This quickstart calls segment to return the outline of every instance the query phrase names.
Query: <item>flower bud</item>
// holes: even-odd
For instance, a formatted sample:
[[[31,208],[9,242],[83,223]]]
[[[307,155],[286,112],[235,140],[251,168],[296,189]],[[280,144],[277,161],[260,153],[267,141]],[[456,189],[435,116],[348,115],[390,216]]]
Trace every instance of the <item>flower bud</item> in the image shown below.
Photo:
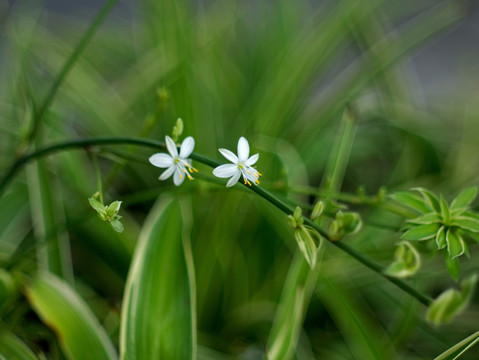
[[[320,202],[317,202],[313,209],[311,216],[311,220],[313,220],[313,221],[319,218],[321,215],[324,209],[324,204],[322,201],[318,201]]]

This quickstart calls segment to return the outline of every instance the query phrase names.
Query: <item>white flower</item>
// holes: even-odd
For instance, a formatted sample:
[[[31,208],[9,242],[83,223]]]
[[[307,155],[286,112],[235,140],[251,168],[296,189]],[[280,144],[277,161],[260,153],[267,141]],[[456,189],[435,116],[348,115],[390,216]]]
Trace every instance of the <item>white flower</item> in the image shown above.
[[[244,183],[251,186],[251,183],[259,184],[259,178],[262,174],[252,167],[257,161],[259,157],[259,154],[255,154],[249,158],[249,145],[247,140],[243,137],[241,137],[238,142],[238,156],[226,149],[219,149],[219,152],[228,160],[232,162],[232,164],[226,164],[216,167],[213,171],[214,175],[220,178],[230,178],[225,186],[230,187],[237,183],[240,177],[243,176]]]
[[[197,172],[197,170],[191,166],[191,160],[188,158],[194,149],[195,143],[194,139],[191,136],[184,139],[181,145],[179,155],[175,142],[167,135],[165,139],[167,149],[170,155],[163,153],[156,153],[149,158],[149,162],[156,167],[167,168],[160,176],[158,180],[165,180],[173,174],[173,181],[176,186],[178,186],[184,181],[185,175],[191,180],[193,179],[189,172],[193,173],[193,171]]]

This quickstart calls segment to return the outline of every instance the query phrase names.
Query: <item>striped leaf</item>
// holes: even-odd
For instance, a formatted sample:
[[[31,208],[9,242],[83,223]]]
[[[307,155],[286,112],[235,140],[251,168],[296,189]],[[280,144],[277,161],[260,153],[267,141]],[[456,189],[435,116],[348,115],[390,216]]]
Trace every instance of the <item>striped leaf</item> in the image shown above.
[[[128,276],[122,310],[122,319],[120,345],[121,353],[121,359],[147,359],[151,360],[160,359],[191,359],[195,357],[194,309],[193,292],[190,278],[191,260],[188,249],[184,247],[183,238],[183,220],[179,202],[170,200],[160,199],[150,213],[141,233]]]
[[[88,359],[95,360],[102,360],[117,359],[116,351],[105,331],[90,309],[75,291],[65,281],[50,273],[41,272],[34,279],[31,284],[26,287],[26,295],[32,307],[46,325],[50,327],[57,335],[63,352],[68,359],[85,359],[85,352],[88,351]]]

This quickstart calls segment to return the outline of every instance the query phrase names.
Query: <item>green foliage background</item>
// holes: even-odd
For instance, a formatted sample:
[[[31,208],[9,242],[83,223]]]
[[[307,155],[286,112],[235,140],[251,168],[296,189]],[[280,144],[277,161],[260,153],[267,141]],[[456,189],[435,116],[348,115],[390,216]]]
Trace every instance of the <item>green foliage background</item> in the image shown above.
[[[404,78],[403,62],[450,27],[464,21],[467,8],[458,2],[401,6],[374,0],[325,2],[291,1],[254,2],[214,1],[203,2],[143,0],[129,22],[113,12],[75,62],[42,117],[34,141],[29,136],[51,86],[95,16],[54,15],[39,7],[17,5],[2,24],[0,67],[0,163],[4,174],[17,156],[36,147],[72,139],[103,136],[134,136],[163,140],[180,116],[185,123],[185,135],[196,138],[195,151],[223,162],[217,148],[235,149],[239,136],[246,136],[254,152],[261,153],[257,168],[263,173],[262,186],[310,211],[314,194],[305,194],[305,185],[318,189],[323,179],[345,106],[353,106],[357,113],[349,161],[339,180],[341,192],[354,193],[360,185],[374,195],[382,185],[393,191],[423,185],[451,198],[466,186],[477,185],[478,172],[476,135],[479,129],[476,94],[451,94],[439,113],[419,105]],[[195,162],[200,172],[196,180],[175,188],[171,181],[159,182],[160,170],[147,163],[154,150],[130,145],[93,147],[59,153],[27,165],[9,185],[0,200],[0,266],[1,327],[25,343],[33,352],[51,360],[70,356],[40,312],[32,310],[30,290],[22,290],[39,269],[51,271],[67,281],[90,308],[113,345],[119,350],[121,304],[130,263],[147,215],[159,196],[178,199],[189,209],[187,235],[190,240],[194,267],[197,337],[197,359],[262,359],[279,303],[296,294],[283,293],[289,269],[295,265],[296,242],[285,215],[245,188],[225,189],[223,182],[213,178],[210,167]],[[291,353],[293,359],[416,359],[433,358],[478,329],[479,309],[476,301],[451,324],[435,328],[425,321],[426,308],[415,299],[326,242],[311,294],[302,294],[311,301],[304,315],[300,309],[292,314],[305,320],[298,332],[299,341]],[[360,233],[341,240],[385,266],[391,263],[403,218],[375,206],[351,206],[362,214],[364,226]],[[424,267],[409,283],[433,297],[455,284],[447,274],[442,256],[423,257]],[[125,229],[121,235],[99,219],[87,201],[98,189],[92,156],[99,158],[105,202],[123,201],[120,212]],[[460,260],[464,275],[478,270],[475,246],[470,247],[471,257]],[[146,279],[175,277],[186,269],[171,267]]]

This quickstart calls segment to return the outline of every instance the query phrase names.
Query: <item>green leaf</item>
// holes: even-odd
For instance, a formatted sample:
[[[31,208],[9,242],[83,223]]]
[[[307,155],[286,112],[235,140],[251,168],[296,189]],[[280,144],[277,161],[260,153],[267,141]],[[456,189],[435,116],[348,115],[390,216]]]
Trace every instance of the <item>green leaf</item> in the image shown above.
[[[387,275],[400,278],[403,278],[411,276],[415,274],[419,268],[421,263],[420,256],[416,249],[408,242],[404,241],[397,244],[397,248],[394,255],[395,261],[383,272]]]
[[[122,233],[124,231],[124,227],[122,223],[117,219],[115,219],[110,222],[110,223],[113,228],[116,232]]]
[[[5,329],[0,329],[0,358],[2,357],[9,360],[36,360],[38,359],[34,352],[22,341],[16,336],[12,333]]]
[[[193,286],[191,282],[191,260],[188,248],[184,246],[183,228],[184,224],[179,202],[160,198],[149,214],[141,233],[128,276],[122,308],[122,319],[120,345],[122,359],[193,359],[196,345],[195,334],[194,303]]]
[[[317,255],[322,244],[322,239],[318,232],[312,228],[308,226],[303,225],[295,230],[295,237],[297,241],[300,250],[305,258],[312,269],[315,267],[317,259]]]
[[[94,209],[100,214],[106,215],[106,207],[94,198],[92,197],[87,199],[89,200],[89,202],[93,209]]]
[[[478,188],[474,186],[475,187],[470,187],[464,190],[460,193],[458,195],[452,202],[451,205],[451,209],[456,209],[463,208],[469,206],[476,197],[477,195]]]
[[[450,348],[434,359],[435,360],[455,360],[457,359],[471,348],[477,343],[479,342],[479,331],[476,332]]]
[[[112,217],[118,213],[120,209],[122,201],[114,201],[109,205],[107,210],[107,214]]]
[[[447,202],[445,200],[443,196],[441,194],[440,201],[440,212],[442,216],[443,220],[443,223],[447,224],[449,221],[450,217],[450,213]]]
[[[416,218],[407,220],[407,222],[415,224],[427,224],[440,223],[442,220],[441,216],[440,216],[436,213],[430,213],[423,215]]]
[[[354,234],[358,232],[359,232],[362,227],[362,222],[361,218],[359,214],[354,212],[343,212],[339,211],[336,218],[340,223],[341,229],[347,234]],[[340,218],[339,214],[341,214]]]
[[[276,311],[274,320],[268,340],[267,349],[267,360],[277,360],[290,359],[294,353],[302,327],[303,321],[311,295],[316,283],[319,271],[319,265],[312,270],[310,264],[306,262],[303,255],[298,252],[296,252],[288,271],[288,274],[285,281],[280,301]]]
[[[18,296],[19,290],[14,278],[11,274],[4,269],[0,268],[0,310],[5,306],[9,306],[15,301]]]
[[[429,224],[425,225],[419,225],[412,228],[405,232],[401,237],[407,240],[427,240],[432,238],[436,236],[436,234],[439,229],[439,225],[437,224]]]
[[[445,259],[445,261],[448,272],[453,279],[457,282],[459,278],[460,274],[460,272],[459,259],[457,258],[451,259],[448,254],[447,252],[444,253]]]
[[[468,217],[463,216],[459,217],[456,217],[452,219],[451,224],[452,226],[456,226],[461,228],[467,231],[478,232],[479,232],[479,219]]]
[[[453,259],[463,254],[465,250],[465,243],[462,237],[454,232],[450,229],[449,229],[446,234],[447,252],[448,252],[450,257]]]
[[[320,276],[316,293],[332,318],[347,343],[351,353],[340,357],[341,359],[374,360],[397,359],[398,355],[395,353],[395,349],[389,338],[385,339],[380,335],[384,332],[380,325],[371,315],[371,309],[362,296],[360,291],[355,287],[353,287],[351,282],[344,280],[340,281],[337,276],[328,275],[327,271],[324,272],[320,271]],[[318,357],[318,359],[323,359],[323,357]],[[330,358],[326,355],[325,359]]]
[[[45,324],[51,328],[57,335],[62,349],[66,357],[70,359],[83,359],[88,350],[88,358],[94,360],[117,359],[116,351],[105,331],[86,304],[68,284],[53,274],[41,272],[33,280],[31,284],[26,287],[26,295],[32,307]]]
[[[438,325],[450,322],[454,316],[461,309],[462,303],[462,299],[461,295],[458,290],[453,289],[449,289],[444,292],[429,306],[426,317],[428,321],[434,324]]]
[[[394,200],[406,206],[423,214],[431,212],[434,209],[428,205],[423,198],[412,193],[408,191],[398,191],[391,195]]]
[[[38,244],[38,251],[39,267],[43,270],[47,270],[58,275],[66,280],[73,281],[73,273],[71,261],[69,234],[66,230],[65,212],[61,194],[56,177],[51,175],[47,167],[47,163],[45,159],[40,159],[32,164],[28,164],[26,168],[29,188],[30,200],[35,237]]]
[[[411,189],[421,193],[429,206],[432,209],[436,212],[440,212],[441,210],[440,204],[438,199],[436,195],[432,192],[424,188],[418,187]]]
[[[437,248],[440,249],[445,248],[447,244],[446,239],[446,233],[445,228],[446,227],[442,226],[441,227],[436,234],[436,239],[435,237]]]
[[[449,289],[444,292],[429,306],[427,314],[427,320],[437,325],[450,322],[454,316],[456,316],[466,308],[471,300],[475,287],[478,278],[477,274],[473,274],[462,282],[460,291],[453,289]]]

